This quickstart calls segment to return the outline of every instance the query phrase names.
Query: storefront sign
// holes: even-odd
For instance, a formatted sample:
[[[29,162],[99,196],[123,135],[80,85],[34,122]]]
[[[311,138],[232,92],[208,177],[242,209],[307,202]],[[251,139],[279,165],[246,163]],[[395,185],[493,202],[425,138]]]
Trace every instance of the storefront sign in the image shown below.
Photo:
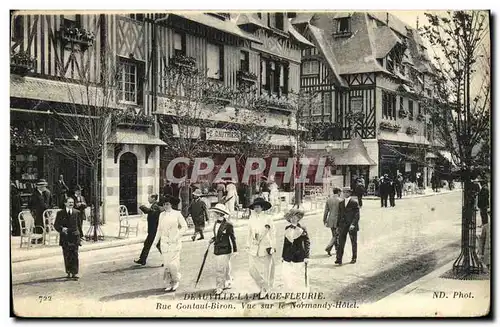
[[[227,141],[238,142],[240,139],[240,132],[236,130],[231,130],[215,128],[206,128],[206,139],[209,140]]]
[[[200,127],[194,126],[183,126],[181,127],[182,135],[185,139],[186,138],[196,139],[200,137],[201,131]],[[172,124],[173,133],[173,137],[179,138],[181,134],[179,130],[179,126],[176,124]]]

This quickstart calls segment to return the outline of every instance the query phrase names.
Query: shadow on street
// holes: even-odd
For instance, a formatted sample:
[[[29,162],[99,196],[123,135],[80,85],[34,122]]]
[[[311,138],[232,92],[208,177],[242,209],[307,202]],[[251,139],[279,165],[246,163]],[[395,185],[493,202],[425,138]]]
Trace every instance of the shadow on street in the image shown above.
[[[146,266],[138,265],[135,265],[127,267],[113,270],[102,271],[101,273],[108,274],[125,272],[138,270],[143,269],[157,268],[161,268],[161,266]]]
[[[343,289],[333,297],[332,301],[345,300],[355,300],[359,303],[368,303],[375,302],[385,297],[430,273],[442,265],[446,264],[450,253],[453,253],[459,250],[459,242],[455,242],[444,247],[439,250],[424,254],[396,266],[390,269],[381,271],[373,276],[365,278],[359,282],[351,284]]]
[[[54,277],[56,278],[51,278],[38,280],[27,282],[17,283],[13,283],[13,285],[34,285],[48,283],[70,282],[74,282],[76,280],[64,277]]]
[[[152,288],[154,289],[143,290],[131,292],[121,293],[109,296],[105,296],[100,298],[99,301],[101,302],[105,302],[123,300],[141,298],[145,298],[151,296],[165,294],[164,288]]]

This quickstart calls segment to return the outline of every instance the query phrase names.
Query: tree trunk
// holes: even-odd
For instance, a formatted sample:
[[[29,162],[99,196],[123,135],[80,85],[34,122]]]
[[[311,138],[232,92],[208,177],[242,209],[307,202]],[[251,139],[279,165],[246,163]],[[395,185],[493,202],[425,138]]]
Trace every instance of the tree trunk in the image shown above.
[[[462,210],[462,224],[461,247],[461,252],[459,256],[455,261],[453,265],[453,269],[455,273],[466,275],[476,273],[480,273],[483,271],[483,267],[477,255],[476,248],[476,205],[475,203],[477,194],[474,185],[471,181],[471,175],[470,171],[464,173],[463,203]]]
[[[92,167],[93,172],[94,190],[94,222],[93,220],[94,228],[94,233],[93,237],[95,243],[98,239],[98,235],[97,233],[99,225],[100,219],[100,192],[98,176],[98,170],[99,166],[97,165]]]

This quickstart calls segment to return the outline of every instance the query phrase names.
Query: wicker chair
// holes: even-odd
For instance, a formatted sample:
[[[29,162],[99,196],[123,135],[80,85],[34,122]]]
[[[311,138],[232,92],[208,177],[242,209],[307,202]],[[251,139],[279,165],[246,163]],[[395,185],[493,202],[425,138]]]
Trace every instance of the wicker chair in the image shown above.
[[[23,244],[26,244],[28,249],[32,247],[32,241],[35,240],[38,242],[38,240],[42,240],[42,244],[43,246],[44,234],[44,230],[43,226],[39,226],[35,225],[35,221],[30,211],[21,211],[18,215],[18,219],[21,233],[20,234],[21,238],[20,247],[22,248]]]
[[[56,231],[54,227],[55,218],[57,213],[60,209],[48,209],[44,211],[43,215],[44,233],[45,233],[44,244],[51,245],[52,238],[54,240],[54,244],[57,245],[59,244],[59,236],[60,238],[59,232]]]

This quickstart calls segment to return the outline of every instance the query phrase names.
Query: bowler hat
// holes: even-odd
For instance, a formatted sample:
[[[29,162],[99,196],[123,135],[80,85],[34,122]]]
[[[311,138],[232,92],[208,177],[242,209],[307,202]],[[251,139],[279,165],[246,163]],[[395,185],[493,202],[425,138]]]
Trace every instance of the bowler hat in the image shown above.
[[[303,210],[293,208],[287,212],[284,217],[285,219],[286,220],[290,222],[291,218],[295,216],[295,218],[296,216],[299,220],[303,218],[305,214]]]
[[[212,211],[225,215],[230,215],[229,211],[228,211],[226,206],[225,205],[221,203],[217,203],[214,207],[209,210]]]
[[[258,205],[262,207],[263,211],[265,211],[271,208],[271,203],[262,198],[258,197],[260,198],[256,198],[253,203],[248,207],[252,210],[253,210],[255,205]]]

